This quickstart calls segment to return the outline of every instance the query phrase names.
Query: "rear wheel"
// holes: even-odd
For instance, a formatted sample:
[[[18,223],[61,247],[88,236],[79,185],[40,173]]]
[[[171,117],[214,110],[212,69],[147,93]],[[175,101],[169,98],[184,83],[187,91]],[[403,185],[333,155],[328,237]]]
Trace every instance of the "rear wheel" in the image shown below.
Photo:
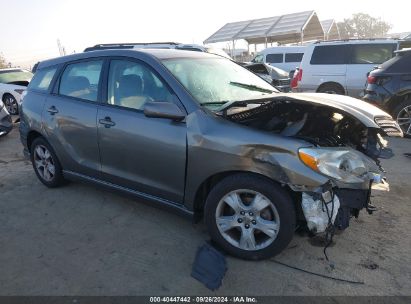
[[[41,137],[37,137],[33,142],[31,146],[31,159],[34,170],[37,176],[42,183],[48,187],[52,188],[60,186],[64,184],[65,182],[62,172],[62,168],[58,159],[55,153],[51,147],[45,139]]]
[[[411,96],[407,96],[405,100],[404,100],[399,104],[395,107],[392,113],[394,118],[398,123],[403,131],[405,136],[410,137],[411,135]]]
[[[326,84],[322,85],[321,85],[319,89],[316,91],[319,93],[325,93],[332,94],[345,95],[345,91],[344,90],[340,85],[331,83]]]
[[[18,113],[18,105],[17,101],[12,94],[5,94],[2,100],[8,112],[12,115],[17,115]]]
[[[268,258],[281,252],[289,243],[293,237],[295,226],[295,211],[293,203],[287,192],[279,186],[265,178],[249,174],[237,174],[225,178],[213,188],[208,196],[205,207],[205,221],[212,239],[224,250],[230,254],[239,258],[256,260]]]

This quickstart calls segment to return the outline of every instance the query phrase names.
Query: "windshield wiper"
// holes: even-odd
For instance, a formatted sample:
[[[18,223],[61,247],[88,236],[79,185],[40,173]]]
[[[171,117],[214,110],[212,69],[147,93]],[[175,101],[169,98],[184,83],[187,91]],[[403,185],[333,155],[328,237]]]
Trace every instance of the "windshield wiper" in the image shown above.
[[[250,90],[262,92],[267,93],[273,93],[276,91],[272,90],[266,89],[255,85],[242,83],[238,82],[232,82],[231,80],[230,84],[236,86],[243,88],[249,89]]]
[[[201,106],[208,105],[223,105],[227,103],[229,101],[218,101],[214,102],[206,102],[200,103]]]

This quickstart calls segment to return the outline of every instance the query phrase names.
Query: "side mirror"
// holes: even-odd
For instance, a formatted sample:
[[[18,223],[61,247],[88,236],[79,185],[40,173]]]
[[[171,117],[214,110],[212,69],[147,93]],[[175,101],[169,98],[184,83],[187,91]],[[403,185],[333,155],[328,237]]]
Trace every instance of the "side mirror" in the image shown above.
[[[147,102],[144,106],[144,113],[146,117],[157,118],[165,118],[170,119],[174,121],[180,121],[184,119],[185,115],[182,111],[176,104],[169,102],[164,102],[158,101],[160,102]]]

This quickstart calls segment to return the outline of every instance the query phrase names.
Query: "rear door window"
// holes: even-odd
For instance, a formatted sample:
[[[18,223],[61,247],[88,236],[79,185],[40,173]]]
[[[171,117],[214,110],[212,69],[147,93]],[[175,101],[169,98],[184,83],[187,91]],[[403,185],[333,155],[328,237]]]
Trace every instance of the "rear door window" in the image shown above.
[[[60,95],[68,96],[91,101],[97,101],[101,72],[103,64],[103,60],[95,60],[91,61],[84,61],[76,63],[70,64],[66,67],[61,77],[59,91]]]
[[[39,70],[37,70],[35,74],[28,87],[29,90],[39,91],[40,92],[44,92],[48,91],[49,88],[52,80],[58,68],[54,67],[48,67],[50,68],[46,68]]]
[[[394,52],[397,46],[396,44],[390,44],[385,43],[385,44],[351,44],[351,49],[350,64],[380,64],[390,59],[394,56]]]
[[[347,45],[325,45],[321,46],[315,46],[310,63],[314,65],[329,65],[346,64],[347,60],[346,59],[347,49]]]
[[[278,53],[276,54],[267,54],[266,57],[266,62],[269,63],[282,63],[283,61],[283,55],[282,53]]]
[[[303,57],[304,53],[286,53],[285,56],[285,62],[301,62]]]

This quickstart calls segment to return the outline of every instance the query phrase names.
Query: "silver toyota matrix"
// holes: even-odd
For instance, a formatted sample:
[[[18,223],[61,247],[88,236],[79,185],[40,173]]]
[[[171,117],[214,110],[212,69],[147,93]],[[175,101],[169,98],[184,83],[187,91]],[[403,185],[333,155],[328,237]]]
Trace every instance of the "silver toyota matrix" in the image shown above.
[[[204,221],[214,242],[231,255],[246,259],[264,259],[279,253],[290,243],[297,225],[304,225],[313,233],[324,233],[348,227],[350,218],[365,209],[371,213],[375,208],[370,202],[371,188],[388,189],[379,159],[392,157],[393,153],[387,146],[387,136],[402,136],[402,130],[389,114],[363,101],[344,96],[325,94],[283,93],[251,72],[228,59],[206,53],[176,50],[110,50],[94,51],[57,58],[40,63],[24,97],[21,107],[20,132],[25,154],[30,157],[37,177],[46,187],[59,187],[69,180],[82,180],[130,194],[149,203],[162,205]]]

